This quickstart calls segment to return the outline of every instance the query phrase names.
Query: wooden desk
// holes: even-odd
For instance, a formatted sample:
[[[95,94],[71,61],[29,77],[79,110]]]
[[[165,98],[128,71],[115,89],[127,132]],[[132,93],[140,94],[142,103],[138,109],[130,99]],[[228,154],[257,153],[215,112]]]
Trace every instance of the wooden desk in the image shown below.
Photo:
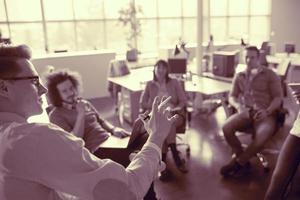
[[[121,86],[121,104],[119,107],[123,117],[126,121],[132,124],[138,116],[139,112],[139,102],[141,93],[144,89],[147,81],[153,80],[153,67],[140,68],[142,69],[131,70],[130,74],[120,77],[114,77],[108,78],[108,81],[117,84]],[[231,83],[226,82],[205,77],[196,75],[193,75],[190,79],[185,81],[185,90],[188,92],[195,92],[210,96],[211,95],[219,94],[224,93],[230,91],[231,87]]]

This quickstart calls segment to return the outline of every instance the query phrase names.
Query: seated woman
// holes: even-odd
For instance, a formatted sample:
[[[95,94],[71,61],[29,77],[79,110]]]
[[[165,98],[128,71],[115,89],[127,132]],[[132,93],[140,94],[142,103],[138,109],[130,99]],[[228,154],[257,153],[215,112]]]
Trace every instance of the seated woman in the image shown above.
[[[298,113],[298,117],[294,123],[293,127],[286,139],[282,147],[277,161],[276,166],[272,175],[271,181],[269,185],[268,189],[266,193],[265,200],[276,200],[285,199],[284,195],[285,195],[287,187],[297,170],[300,162],[300,147],[299,149],[300,141],[300,113]],[[299,105],[300,99],[300,93],[298,90],[298,93],[294,93],[294,96],[297,100]]]
[[[151,106],[156,96],[171,96],[169,108],[172,112],[170,113],[175,113],[179,115],[176,120],[175,124],[169,133],[162,150],[162,160],[166,163],[166,156],[168,147],[170,147],[173,157],[177,167],[181,172],[186,173],[187,171],[183,160],[179,157],[179,153],[176,147],[176,128],[184,125],[185,121],[185,114],[186,98],[185,93],[183,88],[180,84],[176,79],[169,78],[168,65],[167,61],[160,60],[154,65],[153,80],[148,82],[144,91],[141,96],[140,103],[141,109],[143,112],[151,110]],[[171,172],[167,168],[161,173],[160,180],[166,181],[170,178]]]

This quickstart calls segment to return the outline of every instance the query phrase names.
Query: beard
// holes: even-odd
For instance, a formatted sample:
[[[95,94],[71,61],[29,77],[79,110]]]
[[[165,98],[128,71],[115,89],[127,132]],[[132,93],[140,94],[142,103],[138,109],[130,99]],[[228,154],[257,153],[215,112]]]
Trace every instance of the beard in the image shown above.
[[[66,100],[61,100],[65,103],[70,104],[76,104],[77,102],[78,97],[74,96],[69,96],[71,97],[66,98]]]

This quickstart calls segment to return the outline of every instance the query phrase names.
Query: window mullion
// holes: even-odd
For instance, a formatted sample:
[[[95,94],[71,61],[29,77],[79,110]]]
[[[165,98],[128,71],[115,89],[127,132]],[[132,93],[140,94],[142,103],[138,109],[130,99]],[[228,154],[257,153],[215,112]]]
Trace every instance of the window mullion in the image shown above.
[[[48,36],[46,23],[45,16],[44,8],[44,4],[43,0],[40,0],[41,10],[42,17],[42,21],[44,36],[44,41],[45,49],[46,53],[50,53],[49,52]]]
[[[11,33],[10,23],[8,13],[7,4],[6,0],[4,0],[4,5],[6,13],[6,20],[8,28],[9,34],[9,38],[13,37],[12,36]]]

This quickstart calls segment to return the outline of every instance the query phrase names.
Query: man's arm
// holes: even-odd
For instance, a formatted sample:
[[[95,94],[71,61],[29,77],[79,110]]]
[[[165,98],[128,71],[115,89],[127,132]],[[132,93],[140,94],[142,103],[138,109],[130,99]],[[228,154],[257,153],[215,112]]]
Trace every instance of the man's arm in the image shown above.
[[[232,86],[231,90],[229,94],[228,100],[231,106],[232,105],[236,110],[240,111],[242,109],[243,105],[238,100],[239,95],[242,93],[242,92],[239,87],[238,83],[239,79],[239,74],[240,73],[236,74],[233,80]]]
[[[38,162],[35,163],[35,167],[29,168],[35,171],[37,181],[55,190],[67,193],[85,199],[142,199],[156,176],[160,168],[161,156],[161,148],[164,141],[167,136],[176,117],[168,118],[169,114],[166,110],[166,101],[159,104],[160,101],[157,97],[154,102],[151,118],[148,122],[143,121],[145,126],[150,134],[146,143],[142,149],[133,159],[131,163],[126,169],[122,166],[108,159],[101,160],[92,155],[87,149],[83,147],[83,142],[70,134],[64,132],[54,127],[43,127],[36,131],[39,135],[37,144],[35,145],[38,150],[31,154]],[[111,186],[115,186],[108,189]]]
[[[230,95],[228,98],[229,104],[233,106],[236,110],[240,110],[241,106],[242,107],[241,103],[239,103],[239,100],[238,102],[237,97]]]
[[[102,119],[99,113],[95,107],[89,102],[87,102],[89,107],[90,107],[93,113],[95,113],[98,122],[101,126],[104,129],[108,132],[117,137],[124,138],[122,137],[126,137],[130,135],[130,133],[119,127],[117,127],[113,125],[109,122],[106,120]]]
[[[261,120],[273,114],[279,109],[282,104],[283,98],[283,91],[280,80],[279,76],[272,71],[270,71],[269,83],[270,92],[272,100],[270,104],[267,109],[262,109],[257,111],[254,117],[257,120]]]
[[[279,109],[282,103],[283,99],[283,91],[280,79],[278,75],[277,75],[272,71],[271,70],[270,83],[269,83],[271,95],[273,100],[272,101],[269,106],[266,110],[266,111],[268,114],[272,114],[277,110]]]

